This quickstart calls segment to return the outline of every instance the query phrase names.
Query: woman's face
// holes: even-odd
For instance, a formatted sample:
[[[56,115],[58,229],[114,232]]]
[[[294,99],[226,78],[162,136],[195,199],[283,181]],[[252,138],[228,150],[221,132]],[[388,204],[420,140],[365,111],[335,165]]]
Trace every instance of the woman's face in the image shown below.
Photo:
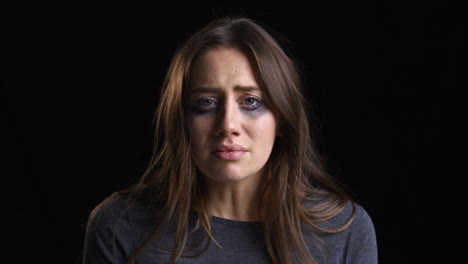
[[[251,65],[248,59],[241,51],[234,49],[221,48],[208,51],[196,59],[192,66],[188,102],[188,114],[187,124],[192,144],[192,156],[197,167],[205,176],[212,180],[223,183],[234,182],[253,177],[260,179],[264,167],[271,153],[276,135],[276,122],[274,114],[266,107],[265,98],[257,82]]]

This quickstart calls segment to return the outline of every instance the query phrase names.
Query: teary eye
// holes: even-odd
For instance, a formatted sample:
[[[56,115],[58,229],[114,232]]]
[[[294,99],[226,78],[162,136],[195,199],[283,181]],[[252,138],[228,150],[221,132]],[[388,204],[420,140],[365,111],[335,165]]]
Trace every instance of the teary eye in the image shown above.
[[[252,105],[256,103],[256,99],[252,97],[249,97],[244,100],[244,101],[246,105]]]
[[[243,98],[241,101],[241,105],[245,110],[250,111],[256,110],[262,107],[263,105],[263,100],[255,96],[250,96]]]
[[[209,106],[213,104],[214,103],[212,99],[208,98],[201,98],[196,101],[196,103],[197,105],[202,106]]]
[[[194,99],[191,104],[191,111],[195,112],[196,113],[204,113],[212,111],[218,108],[218,103],[216,99],[217,98],[207,97],[199,97],[201,98]]]

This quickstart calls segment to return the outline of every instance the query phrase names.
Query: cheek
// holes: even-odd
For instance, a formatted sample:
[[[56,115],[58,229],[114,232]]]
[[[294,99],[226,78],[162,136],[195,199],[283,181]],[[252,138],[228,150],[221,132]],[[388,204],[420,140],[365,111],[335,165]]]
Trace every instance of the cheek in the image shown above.
[[[269,147],[273,144],[276,137],[276,124],[275,119],[272,115],[270,116],[266,116],[265,118],[257,119],[258,120],[251,122],[252,125],[250,129],[251,133],[251,135],[257,143],[262,145],[264,147]]]
[[[259,134],[266,136],[275,136],[276,134],[276,122],[274,117],[272,114],[268,114],[256,122],[254,123],[256,132]]]
[[[187,125],[189,134],[192,141],[192,143],[195,147],[199,145],[208,136],[210,128],[210,122],[204,118],[190,118]]]

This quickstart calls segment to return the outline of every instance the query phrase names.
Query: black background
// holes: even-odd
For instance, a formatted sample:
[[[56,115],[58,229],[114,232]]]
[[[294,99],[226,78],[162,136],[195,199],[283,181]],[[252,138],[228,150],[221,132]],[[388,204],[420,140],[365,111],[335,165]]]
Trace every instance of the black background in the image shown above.
[[[2,40],[4,52],[2,81],[8,100],[8,134],[4,140],[8,150],[7,173],[4,184],[4,208],[2,214],[7,221],[2,246],[6,253],[4,257],[18,263],[41,259],[48,263],[72,263],[79,260],[87,216],[94,206],[111,193],[134,183],[143,172],[150,157],[153,130],[152,119],[158,101],[159,89],[174,50],[193,32],[214,18],[226,15],[245,15],[258,21],[277,36],[280,42],[300,66],[306,86],[305,94],[315,115],[315,136],[319,151],[325,156],[331,172],[347,186],[372,217],[376,229],[381,263],[408,263],[412,256],[433,260],[454,260],[461,244],[454,240],[460,236],[463,223],[459,217],[464,207],[453,205],[467,196],[461,187],[466,184],[466,170],[462,169],[464,146],[462,129],[466,123],[462,108],[464,100],[455,90],[466,83],[466,73],[462,63],[466,50],[465,26],[463,22],[466,5],[450,3],[391,1],[323,1],[316,3],[288,2],[276,3],[250,1],[246,3],[235,1],[192,3],[178,1],[162,4],[155,1],[85,1],[41,2],[13,1],[1,12],[5,20]]]

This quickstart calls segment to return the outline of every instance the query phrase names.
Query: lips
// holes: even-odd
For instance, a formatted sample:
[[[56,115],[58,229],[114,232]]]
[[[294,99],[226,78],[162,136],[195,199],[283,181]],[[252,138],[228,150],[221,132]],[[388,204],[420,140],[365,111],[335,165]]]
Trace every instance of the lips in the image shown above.
[[[223,160],[231,160],[233,161],[241,159],[244,155],[248,152],[247,149],[240,145],[218,145],[211,153],[217,157]]]

